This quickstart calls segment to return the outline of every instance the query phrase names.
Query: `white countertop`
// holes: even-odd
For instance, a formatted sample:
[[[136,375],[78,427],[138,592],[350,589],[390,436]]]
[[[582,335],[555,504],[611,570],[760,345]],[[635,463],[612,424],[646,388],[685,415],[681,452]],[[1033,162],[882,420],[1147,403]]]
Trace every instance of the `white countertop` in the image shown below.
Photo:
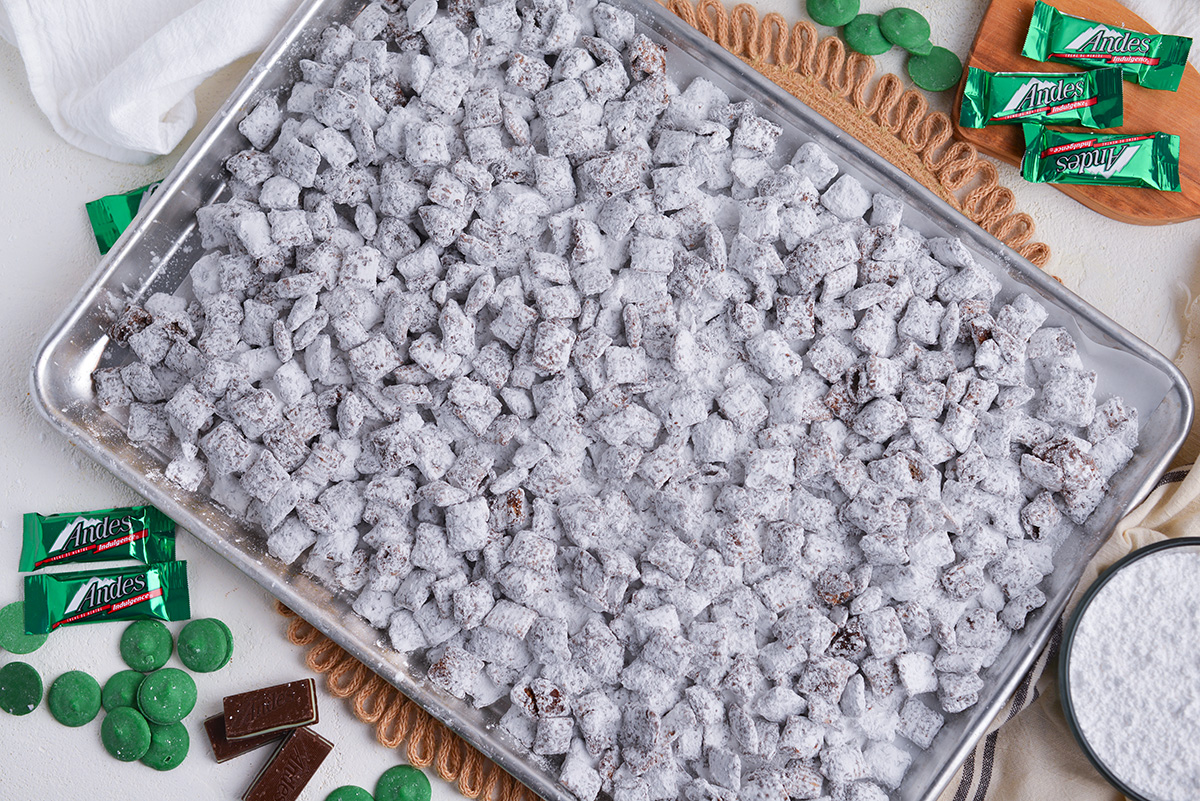
[[[78,451],[39,417],[29,398],[29,370],[39,341],[100,260],[83,205],[102,195],[126,191],[166,175],[186,146],[144,168],[114,163],[83,153],[62,142],[36,107],[15,49],[0,41],[0,276],[0,446],[0,606],[22,597],[16,566],[23,512],[77,511],[139,502],[130,489]],[[176,798],[204,801],[239,797],[268,755],[265,749],[218,766],[214,763],[200,722],[218,711],[223,695],[309,675],[301,651],[283,638],[284,624],[264,591],[189,535],[179,539],[180,557],[190,561],[193,615],[220,617],[230,625],[236,641],[234,662],[219,673],[197,675],[199,703],[187,722],[193,740],[190,758],[173,772],[159,773],[138,763],[122,764],[102,751],[98,720],[78,730],[59,726],[43,706],[27,717],[0,716],[0,798],[36,801],[61,797],[87,798],[91,801],[146,801]],[[1183,332],[1183,313],[1200,259],[1200,221],[1165,227],[1136,227],[1102,218],[1048,186],[1024,184],[1013,168],[1001,167],[1002,182],[1016,193],[1019,208],[1038,220],[1037,236],[1054,250],[1048,270],[1097,307],[1169,356],[1174,356]],[[404,758],[376,743],[367,727],[354,720],[345,703],[321,692],[319,731],[337,746],[302,797],[317,800],[344,783],[372,789],[379,774]],[[122,625],[79,626],[56,633],[44,648],[24,658],[39,670],[47,684],[61,672],[81,668],[102,682],[123,666],[117,648]],[[982,0],[909,3],[933,20],[933,41],[965,55],[986,3]],[[206,121],[252,61],[243,59],[206,83],[199,96],[201,122]],[[769,0],[758,5],[795,19],[800,1]],[[433,777],[434,799],[458,798],[455,789]],[[902,72],[902,61],[894,53],[881,59],[881,67]],[[864,0],[863,11],[881,12],[895,3]],[[937,100],[948,110],[949,97]]]

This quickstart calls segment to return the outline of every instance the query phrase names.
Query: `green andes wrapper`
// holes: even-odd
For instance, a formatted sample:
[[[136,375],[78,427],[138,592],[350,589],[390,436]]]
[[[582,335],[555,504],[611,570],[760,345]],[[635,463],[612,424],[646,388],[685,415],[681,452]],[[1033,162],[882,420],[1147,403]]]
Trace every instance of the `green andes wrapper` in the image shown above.
[[[33,575],[25,577],[25,627],[27,633],[48,633],[61,626],[120,620],[155,619],[166,621],[184,620],[190,617],[186,562],[179,561],[161,564],[95,571]]]
[[[1162,133],[1101,135],[1059,132],[1030,124],[1024,126],[1026,148],[1021,164],[1022,175],[1027,181],[1038,182],[1114,186],[1142,187],[1166,191],[1181,191],[1179,175],[1179,136]]]
[[[1072,125],[1094,128],[1119,127],[1123,121],[1123,83],[1120,69],[1113,67],[1078,73],[1018,73],[992,72],[970,67],[964,88],[960,113],[960,126],[976,128],[997,124],[1020,124],[1030,122]]]
[[[1038,0],[1022,51],[1023,56],[1039,61],[1054,61],[1084,67],[1120,67],[1124,78],[1147,88],[1173,91],[1177,90],[1185,69],[1192,42],[1190,38],[1168,35],[1153,35],[1102,24],[1080,17],[1064,14],[1054,7]]]
[[[87,203],[86,209],[101,255],[106,254],[113,246],[122,233],[130,224],[140,209],[143,202],[148,199],[162,181],[158,181],[122,194],[105,196]]]
[[[136,506],[84,512],[49,515],[30,513],[24,515],[23,545],[19,566],[21,572],[30,572],[54,565],[135,559],[147,564],[173,561],[175,557],[175,522],[153,506]]]

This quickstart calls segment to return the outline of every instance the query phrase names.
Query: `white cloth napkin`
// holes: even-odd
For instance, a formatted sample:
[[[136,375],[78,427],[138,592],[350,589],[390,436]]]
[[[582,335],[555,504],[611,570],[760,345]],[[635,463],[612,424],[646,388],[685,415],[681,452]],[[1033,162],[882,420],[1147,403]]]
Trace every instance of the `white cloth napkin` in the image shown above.
[[[295,8],[300,0],[0,0],[0,34],[18,47],[25,62],[33,96],[58,133],[79,148],[122,162],[145,163],[172,150],[196,121],[194,90],[203,80],[230,62],[264,48]],[[1200,0],[1126,0],[1126,5],[1162,31],[1200,39]],[[1200,43],[1192,49],[1191,60],[1200,65]]]
[[[18,47],[25,64],[33,96],[58,133],[78,148],[118,161],[143,164],[172,150],[196,121],[194,89],[208,77],[232,61],[263,49],[298,5],[298,0],[0,0],[0,34]]]

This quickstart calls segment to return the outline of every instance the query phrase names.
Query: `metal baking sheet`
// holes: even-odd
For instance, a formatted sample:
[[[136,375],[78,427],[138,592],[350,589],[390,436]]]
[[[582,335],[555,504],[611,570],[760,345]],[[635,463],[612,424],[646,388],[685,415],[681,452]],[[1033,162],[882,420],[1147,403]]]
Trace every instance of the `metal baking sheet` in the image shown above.
[[[90,374],[97,366],[122,363],[129,355],[110,343],[104,311],[109,293],[138,300],[154,292],[180,289],[191,265],[202,254],[194,217],[197,208],[226,194],[223,159],[246,146],[235,125],[263,94],[279,91],[298,78],[298,61],[313,51],[317,34],[332,21],[349,21],[365,4],[364,0],[309,0],[297,11],[164,182],[148,206],[98,268],[42,344],[31,375],[35,401],[49,421],[85,451],[302,616],[547,800],[571,801],[572,797],[544,766],[496,734],[497,713],[475,709],[427,684],[421,664],[387,647],[383,635],[352,612],[348,596],[336,594],[265,554],[264,538],[226,513],[202,492],[186,492],[166,481],[162,456],[128,441],[121,421],[99,410],[92,396]],[[843,169],[872,189],[889,192],[906,202],[905,223],[927,235],[956,235],[1003,281],[1002,299],[1023,291],[1040,298],[1051,312],[1047,324],[1068,327],[1075,337],[1086,365],[1099,373],[1098,394],[1120,393],[1140,411],[1142,444],[1084,530],[1058,550],[1055,572],[1041,584],[1049,601],[1012,640],[999,660],[983,674],[987,683],[978,705],[949,719],[930,748],[915,759],[896,797],[901,801],[933,800],[948,782],[1045,643],[1083,569],[1122,515],[1148,493],[1182,443],[1193,417],[1193,399],[1183,376],[1167,359],[982,230],[907,175],[656,4],[640,0],[608,0],[636,14],[640,30],[669,47],[669,73],[680,84],[701,74],[737,98],[750,98],[786,130],[779,151],[787,152],[803,141],[814,140],[827,149]]]

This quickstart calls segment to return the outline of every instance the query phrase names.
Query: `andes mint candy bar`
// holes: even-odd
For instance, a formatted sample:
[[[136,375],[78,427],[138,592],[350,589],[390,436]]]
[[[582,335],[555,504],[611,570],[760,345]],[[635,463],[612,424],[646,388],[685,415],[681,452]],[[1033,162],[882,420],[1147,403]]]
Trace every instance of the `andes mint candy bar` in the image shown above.
[[[960,126],[977,128],[997,124],[1019,124],[1027,122],[1074,125],[1093,128],[1119,127],[1123,120],[1123,86],[1120,69],[1113,67],[1078,73],[1020,73],[992,72],[971,67],[964,87],[960,115]]]
[[[1054,61],[1082,67],[1119,67],[1124,78],[1147,88],[1176,91],[1183,76],[1192,42],[1190,38],[1177,36],[1148,34],[1107,25],[1080,17],[1064,14],[1053,6],[1037,0],[1022,52],[1023,56],[1039,61]]]
[[[1024,126],[1026,148],[1021,164],[1022,175],[1027,181],[1038,182],[1143,187],[1165,191],[1181,191],[1179,172],[1179,136],[1161,133],[1103,135],[1060,132],[1032,124]]]
[[[105,196],[87,203],[86,209],[101,255],[106,254],[137,215],[143,203],[148,200],[162,182],[158,181],[123,194]]]
[[[217,763],[222,763],[271,743],[277,742],[288,733],[284,730],[274,731],[259,735],[235,740],[228,739],[225,732],[224,715],[218,714],[208,718],[204,722],[204,727]]]
[[[24,573],[55,565],[133,559],[149,564],[173,561],[175,557],[175,522],[151,505],[49,515],[26,513],[23,522],[23,544],[19,568]]]
[[[330,742],[307,727],[303,727],[290,732],[272,758],[259,774],[243,796],[243,801],[295,801],[334,747]]]
[[[118,620],[154,619],[166,621],[184,620],[190,617],[186,562],[178,561],[163,564],[78,572],[33,575],[25,577],[25,630],[31,634],[48,633],[61,626]]]
[[[314,680],[309,678],[225,697],[224,702],[225,735],[232,740],[309,725],[318,722],[318,714]]]

